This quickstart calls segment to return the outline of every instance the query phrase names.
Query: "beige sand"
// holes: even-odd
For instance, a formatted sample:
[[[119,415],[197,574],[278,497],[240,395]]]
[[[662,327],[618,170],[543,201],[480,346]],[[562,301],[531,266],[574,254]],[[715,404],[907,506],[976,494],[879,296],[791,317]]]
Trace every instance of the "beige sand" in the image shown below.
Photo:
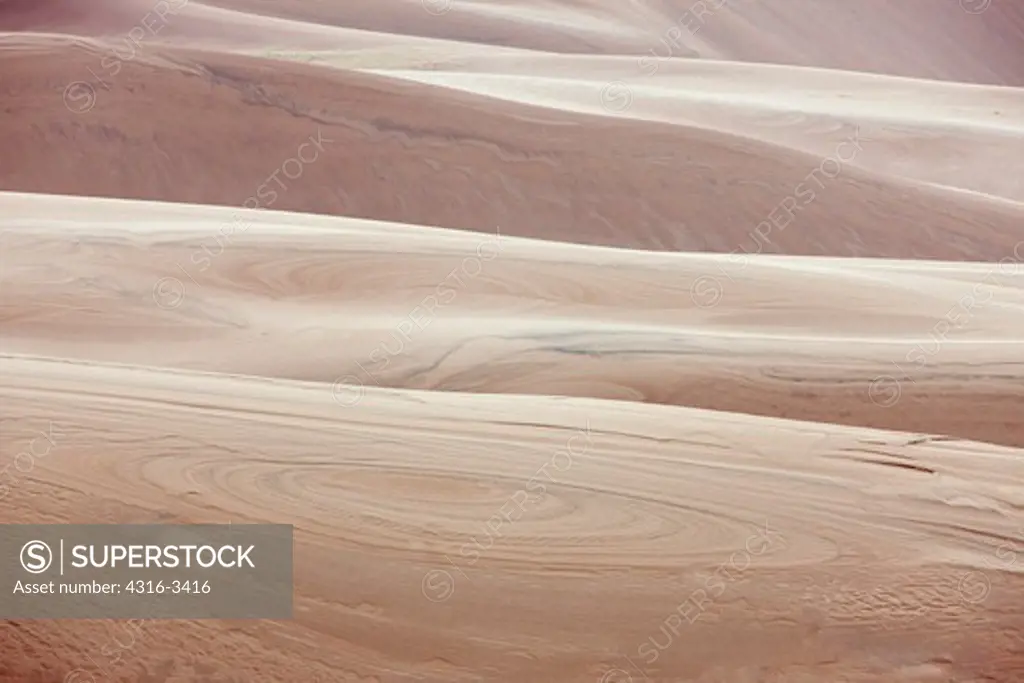
[[[234,212],[226,209],[9,194],[3,197],[5,273],[0,391],[9,411],[3,446],[12,455],[36,431],[55,424],[55,448],[12,481],[2,505],[10,521],[285,521],[297,525],[296,619],[280,623],[153,623],[112,680],[224,680],[364,680],[478,680],[482,670],[500,680],[758,680],[768,670],[786,680],[927,681],[981,674],[1008,681],[1021,673],[1015,604],[1023,463],[1019,452],[957,437],[1021,445],[1018,322],[1024,278],[1017,263],[977,264],[665,254],[594,248],[363,221],[253,212],[243,231],[215,240]],[[22,681],[33,671],[92,670],[87,656],[123,625],[34,622],[10,631],[7,676]],[[894,427],[892,433],[825,422]]]
[[[1024,678],[1019,550],[1024,550],[1024,88],[1024,10],[1007,0],[824,1],[384,0],[348,2],[0,0],[0,522],[281,522],[295,525],[295,619],[288,621],[146,621],[137,632],[119,620],[0,622],[0,683],[262,683],[546,681],[592,683],[1016,683]],[[45,457],[17,458],[43,432],[52,440]]]

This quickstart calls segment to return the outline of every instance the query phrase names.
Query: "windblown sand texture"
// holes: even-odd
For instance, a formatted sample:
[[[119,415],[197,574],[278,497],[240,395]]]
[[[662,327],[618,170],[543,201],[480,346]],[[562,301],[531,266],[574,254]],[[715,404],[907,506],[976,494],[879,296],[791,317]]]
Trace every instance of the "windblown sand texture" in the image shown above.
[[[0,522],[283,523],[295,525],[295,618],[289,621],[0,621],[0,683],[477,683],[1020,683],[1024,675],[1024,412],[1024,4],[1010,0],[90,0],[0,0]],[[21,456],[45,435],[45,456]]]

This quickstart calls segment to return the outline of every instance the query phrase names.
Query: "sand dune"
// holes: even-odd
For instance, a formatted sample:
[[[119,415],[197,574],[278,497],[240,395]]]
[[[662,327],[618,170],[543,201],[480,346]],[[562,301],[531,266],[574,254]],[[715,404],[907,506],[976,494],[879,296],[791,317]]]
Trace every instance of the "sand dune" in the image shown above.
[[[269,0],[161,0],[157,2],[106,0],[83,3],[76,0],[6,0],[0,20],[0,31],[46,30],[79,35],[124,35],[150,15],[149,25],[160,25],[191,39],[213,40],[229,26],[260,27],[266,48],[291,28],[293,41],[302,41],[325,31],[339,36],[356,30],[395,40],[421,37],[479,45],[502,46],[556,53],[640,55],[659,63],[684,58],[724,59],[853,70],[921,78],[1015,86],[1024,85],[1024,70],[1015,51],[1024,36],[1024,8],[1005,0],[961,0],[955,2],[863,0],[855,6],[841,0],[635,0],[624,4],[595,0],[554,0],[542,3],[531,0],[355,0],[346,3],[284,2]],[[164,33],[162,29],[146,31],[147,35]],[[192,21],[201,17],[206,29]],[[219,30],[211,32],[211,19]]]
[[[97,521],[289,520],[299,527],[295,621],[239,625],[224,633],[209,626],[153,624],[138,657],[119,666],[113,680],[143,680],[161,667],[188,681],[204,669],[213,680],[294,680],[295,670],[312,680],[478,680],[482,670],[500,680],[594,681],[640,661],[646,675],[701,680],[748,680],[768,671],[798,681],[828,674],[856,681],[1010,679],[1021,674],[1021,659],[1012,652],[1021,625],[1015,601],[1018,569],[995,556],[1000,543],[1016,543],[1021,466],[1020,452],[963,441],[931,443],[902,434],[760,419],[725,413],[589,400],[375,390],[358,406],[340,410],[322,385],[7,357],[1,366],[3,399],[18,409],[15,433],[55,419],[64,443],[5,502],[16,520],[74,514]],[[71,627],[36,621],[4,645],[10,680],[37,670],[14,648],[25,643],[62,643],[47,659],[49,672],[77,666],[109,635],[109,625]],[[552,475],[516,520],[492,531],[484,524],[545,465]],[[708,619],[698,619],[676,638],[664,623],[703,585]]]
[[[939,433],[1024,446],[1024,427],[1014,418],[1020,399],[1020,315],[1024,308],[1024,240],[999,263],[986,264],[665,254],[559,245],[504,236],[499,227],[489,236],[373,222],[159,204],[11,195],[0,201],[10,225],[0,247],[19,258],[6,267],[4,315],[13,352],[335,383],[339,402],[348,404],[372,386],[489,393],[539,393],[675,404],[791,418]],[[950,414],[967,400],[977,409],[965,415]],[[601,277],[610,268],[617,274],[612,282]]]
[[[374,72],[520,102],[594,114],[614,115],[692,126],[763,140],[825,158],[835,158],[839,147],[846,165],[865,168],[884,176],[893,176],[1020,201],[1024,200],[1024,182],[1017,176],[993,171],[1019,159],[1024,101],[1016,88],[990,88],[824,70],[735,63],[676,61],[664,64],[619,58],[564,57],[559,55],[527,61],[513,56],[497,56],[439,65],[429,70],[386,68]],[[852,139],[864,140],[864,150],[842,149]]]
[[[687,125],[594,115],[515,103],[385,76],[294,64],[271,71],[266,60],[180,50],[123,63],[107,89],[72,90],[68,100],[96,105],[83,114],[50,105],[60,72],[68,82],[102,62],[96,50],[66,47],[47,55],[15,50],[2,57],[24,80],[16,81],[17,103],[0,145],[10,153],[0,165],[0,183],[13,190],[298,210],[487,232],[502,224],[517,236],[649,249],[999,261],[1024,237],[1024,205],[1015,200],[965,192],[860,167],[859,159],[899,153],[906,142],[871,146],[881,133],[849,126],[825,157],[764,140]],[[159,105],[167,98],[179,103],[184,111],[204,111],[204,126]],[[993,183],[1017,198],[1018,175]],[[989,167],[985,177],[1007,177],[1002,168]],[[246,112],[246,127],[234,124],[240,107]]]
[[[1009,0],[814,0],[356,0],[340,3],[257,0],[0,0],[0,520],[9,523],[283,523],[295,526],[292,620],[0,620],[0,683],[191,683],[535,681],[598,683],[1016,683],[1024,677],[1019,550],[1024,549],[1024,327],[1024,11]],[[44,456],[25,456],[42,433],[51,444]]]

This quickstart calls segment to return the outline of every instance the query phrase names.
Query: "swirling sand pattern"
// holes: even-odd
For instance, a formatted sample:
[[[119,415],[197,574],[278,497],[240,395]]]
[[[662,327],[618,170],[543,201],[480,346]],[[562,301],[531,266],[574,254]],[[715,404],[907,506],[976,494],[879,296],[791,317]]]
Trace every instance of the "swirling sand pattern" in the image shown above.
[[[1020,541],[1022,461],[1018,450],[958,439],[981,438],[1019,447],[1022,435],[1010,416],[1020,399],[1015,316],[1024,300],[1016,267],[768,257],[737,265],[729,256],[632,252],[463,233],[411,234],[401,225],[265,214],[186,289],[177,307],[160,306],[154,291],[218,224],[200,208],[9,195],[3,254],[20,254],[3,268],[5,351],[0,358],[0,399],[13,409],[4,424],[4,453],[17,447],[13,437],[48,419],[60,424],[64,445],[26,474],[0,503],[12,521],[70,518],[106,521],[288,521],[297,526],[295,622],[236,626],[222,636],[208,624],[158,624],[120,680],[172,670],[189,680],[285,679],[298,662],[323,680],[477,679],[482,668],[502,679],[596,680],[623,662],[657,652],[656,671],[709,680],[745,680],[744,668],[726,668],[723,641],[746,653],[743,665],[783,672],[840,671],[851,680],[889,680],[893,671],[1019,674],[1009,634],[1018,632],[1016,567],[992,558]],[[113,626],[72,628],[40,621],[19,627],[7,650],[61,640],[47,667],[71,669]],[[898,400],[884,408],[869,384],[903,352],[938,346]],[[696,590],[714,595],[708,576],[729,577],[728,587],[685,632],[685,647],[651,650],[674,634],[670,619]],[[402,324],[468,257],[480,261],[422,328]],[[353,403],[339,402],[334,377],[361,368],[374,375]],[[717,306],[707,308],[690,299],[689,284],[704,273],[725,283]],[[950,305],[974,291],[975,303],[958,329],[931,336]],[[866,428],[896,411],[895,423],[917,420],[935,437]],[[826,410],[857,427],[774,419]],[[978,408],[964,415],[934,414],[938,402]],[[512,524],[498,515],[512,500],[521,512]],[[764,418],[720,410],[755,405]],[[611,267],[620,275],[613,284],[599,274]],[[843,668],[824,663],[842,652]],[[539,624],[558,638],[537,638]],[[61,215],[80,217],[71,231]]]
[[[1024,5],[1010,0],[347,0],[0,0],[0,522],[283,522],[295,525],[294,619],[287,621],[0,621],[0,683],[475,683],[480,680],[573,683],[1016,683],[1024,679],[1021,552],[1024,548],[1024,336]]]
[[[1022,464],[1017,450],[961,441],[931,442],[907,434],[801,423],[676,407],[539,397],[375,390],[357,407],[340,410],[320,384],[117,366],[95,362],[7,356],[0,365],[2,398],[18,412],[3,433],[17,434],[44,420],[58,421],[69,449],[57,450],[3,502],[15,521],[69,513],[97,521],[289,520],[297,526],[296,621],[239,626],[209,642],[210,625],[157,625],[138,666],[183,666],[193,648],[213,671],[257,678],[282,676],[301,651],[317,652],[309,671],[352,671],[371,681],[418,675],[471,681],[485,664],[503,679],[541,677],[554,670],[564,681],[594,679],[620,644],[640,642],[723,561],[745,565],[742,578],[687,631],[687,647],[666,651],[658,664],[682,675],[699,671],[688,647],[699,645],[711,662],[724,639],[762,667],[810,667],[840,647],[850,672],[926,665],[954,654],[958,671],[991,671],[1001,635],[1018,632],[1016,567],[993,569],[994,546],[1018,533]],[[545,491],[525,505],[522,519],[488,538],[485,521],[547,461],[556,462]],[[63,639],[60,662],[76,662],[96,633],[40,622],[20,627],[20,639]],[[461,565],[454,594],[440,606],[418,595],[423,572],[448,567],[447,557]],[[960,599],[960,582],[973,571],[984,571],[993,595],[981,607]],[[772,551],[737,558],[753,537],[767,539]],[[583,436],[568,461],[551,461],[575,433]],[[261,647],[239,660],[231,648],[259,641]],[[538,642],[537,624],[562,637]],[[785,641],[800,642],[799,650],[777,648]],[[885,628],[885,641],[870,634]]]
[[[361,392],[375,387],[486,393],[538,393],[668,404],[938,434],[1024,446],[1024,427],[1016,417],[1022,394],[1018,315],[1024,310],[1024,241],[998,263],[975,264],[644,253],[517,240],[500,234],[445,233],[434,239],[401,225],[253,212],[252,227],[218,243],[217,235],[233,214],[225,210],[217,218],[192,207],[9,195],[0,201],[11,226],[0,239],[3,253],[20,255],[4,269],[6,349],[19,353],[335,383],[338,406],[360,401]],[[216,254],[206,272],[193,265],[194,255]],[[56,223],[49,229],[30,217],[45,211]],[[701,296],[700,283],[716,293],[712,307]],[[136,227],[148,217],[159,227],[147,233]],[[55,228],[78,215],[77,231]],[[957,410],[968,400],[977,410]]]

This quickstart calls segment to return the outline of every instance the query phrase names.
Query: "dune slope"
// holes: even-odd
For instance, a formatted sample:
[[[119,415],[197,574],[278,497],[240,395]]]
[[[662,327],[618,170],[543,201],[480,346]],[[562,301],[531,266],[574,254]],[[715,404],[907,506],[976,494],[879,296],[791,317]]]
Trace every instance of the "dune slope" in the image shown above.
[[[429,228],[282,213],[9,194],[0,200],[9,226],[0,241],[5,256],[2,308],[8,351],[340,384],[338,402],[355,402],[366,386],[497,393],[539,393],[653,402],[798,419],[946,434],[1024,447],[1024,429],[1015,417],[1021,399],[1018,315],[1024,307],[1024,241],[1000,263],[984,264],[667,254],[583,247]]]
[[[85,113],[49,106],[62,72],[68,81],[102,58],[92,48],[62,47],[44,53],[17,49],[0,57],[13,67],[11,118],[1,131],[0,186],[16,190],[298,210],[489,232],[498,224],[518,236],[645,249],[997,261],[1009,255],[1024,233],[1024,203],[928,185],[910,178],[883,175],[853,164],[860,155],[871,156],[871,139],[852,128],[824,157],[778,144],[692,126],[540,108],[383,76],[295,64],[276,70],[253,58],[180,51],[124,63],[107,90],[73,90],[69,97],[96,105]],[[187,111],[204,111],[202,127],[159,104],[171,98]],[[235,125],[241,107],[247,125]]]
[[[515,681],[605,683],[1019,683],[1024,677],[1021,552],[1024,548],[1024,327],[1024,5],[1008,0],[349,0],[0,0],[0,523],[286,523],[294,526],[294,618],[278,620],[0,620],[0,683],[373,683]]]
[[[585,400],[373,390],[359,406],[341,410],[321,385],[7,356],[0,365],[0,394],[18,415],[5,429],[5,443],[50,421],[58,424],[57,445],[0,504],[10,519],[175,522],[288,520],[296,525],[296,619],[286,622],[193,623],[143,622],[141,646],[116,666],[106,666],[107,680],[293,680],[299,670],[305,680],[477,680],[484,671],[498,680],[606,681],[635,665],[651,680],[819,680],[821,676],[852,681],[1012,680],[1022,672],[1019,570],[996,551],[1019,541],[1021,452],[964,441],[930,443],[910,435],[761,419],[720,412]],[[88,656],[115,634],[110,623],[33,622],[5,632],[3,661],[9,681],[44,671],[55,681],[67,669],[95,670]],[[491,522],[512,496],[522,511],[498,525]],[[545,490],[523,491],[539,475]]]
[[[346,3],[282,2],[267,0],[166,0],[151,4],[140,0],[95,0],[87,4],[74,0],[7,0],[0,4],[0,31],[41,31],[90,36],[123,36],[139,25],[147,25],[146,38],[189,40],[234,47],[241,43],[302,47],[331,35],[335,47],[365,40],[407,45],[429,40],[558,53],[645,56],[660,62],[678,59],[733,60],[820,67],[962,82],[1024,86],[1024,73],[1019,50],[1024,38],[1024,7],[1005,0],[962,0],[938,3],[927,0],[863,0],[854,5],[842,0],[637,0],[627,3],[610,3],[603,0],[501,0],[493,3],[470,0],[354,0]]]

